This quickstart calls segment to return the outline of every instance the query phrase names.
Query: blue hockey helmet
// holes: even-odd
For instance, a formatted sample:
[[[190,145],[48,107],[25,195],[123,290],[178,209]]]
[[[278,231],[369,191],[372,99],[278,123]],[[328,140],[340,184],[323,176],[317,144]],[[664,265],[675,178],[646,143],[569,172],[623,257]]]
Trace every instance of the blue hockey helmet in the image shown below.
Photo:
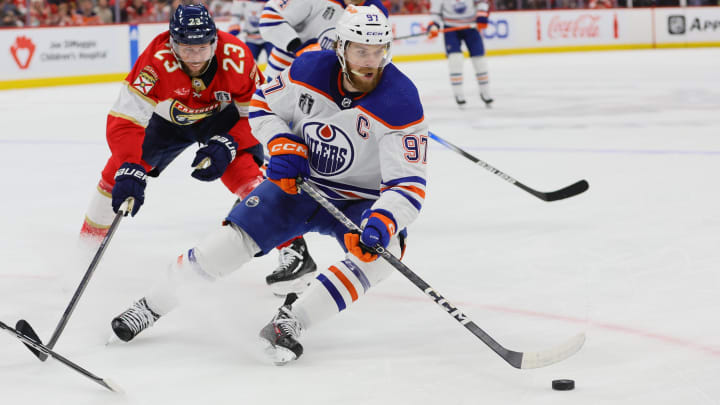
[[[181,5],[177,7],[169,22],[169,28],[170,34],[174,42],[180,44],[205,44],[212,43],[216,40],[217,34],[217,29],[213,20],[205,6],[201,4]]]

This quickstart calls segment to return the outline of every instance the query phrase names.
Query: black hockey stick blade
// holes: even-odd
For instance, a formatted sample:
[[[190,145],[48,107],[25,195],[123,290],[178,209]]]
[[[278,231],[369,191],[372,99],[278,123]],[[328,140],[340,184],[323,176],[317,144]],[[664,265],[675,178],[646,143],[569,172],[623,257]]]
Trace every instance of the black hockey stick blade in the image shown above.
[[[498,176],[507,182],[514,185],[546,202],[555,201],[565,199],[582,193],[588,189],[589,185],[586,180],[582,180],[558,190],[547,192],[542,192],[534,189],[518,181],[511,176],[503,172],[486,162],[478,158],[436,134],[429,132],[429,136],[434,140],[487,170]]]
[[[548,202],[560,200],[575,196],[584,192],[589,189],[589,183],[583,179],[561,189],[549,192],[541,192],[530,188],[521,183],[516,181],[516,185],[528,192],[543,200]]]
[[[16,324],[16,331],[24,335],[28,338],[39,344],[43,344],[41,340],[30,324],[24,319],[20,319]],[[42,361],[46,360],[48,356],[36,349],[32,346],[28,344],[24,343],[25,346],[37,357]]]
[[[122,393],[122,389],[110,380],[101,378],[76,364],[59,354],[48,348],[42,344],[37,342],[15,329],[0,321],[0,329],[6,330],[10,334],[18,339],[24,344],[31,347],[35,350],[53,358],[62,364],[70,368],[95,382],[96,383],[113,392]]]

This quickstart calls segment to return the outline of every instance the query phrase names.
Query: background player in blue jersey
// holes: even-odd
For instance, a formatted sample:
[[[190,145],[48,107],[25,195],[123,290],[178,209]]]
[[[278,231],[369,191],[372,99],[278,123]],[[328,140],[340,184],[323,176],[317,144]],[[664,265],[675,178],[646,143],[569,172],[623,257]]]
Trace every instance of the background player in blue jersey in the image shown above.
[[[445,32],[444,37],[445,49],[448,60],[450,80],[456,103],[462,107],[466,102],[463,89],[463,56],[461,45],[464,42],[469,52],[476,75],[476,79],[480,89],[480,97],[487,107],[491,106],[493,99],[490,94],[487,63],[485,59],[485,49],[480,31],[487,27],[489,14],[489,6],[485,1],[471,0],[432,0],[431,11],[435,19],[428,28],[430,38],[437,37],[440,28],[471,26],[470,28],[460,30]]]
[[[303,349],[298,339],[303,331],[345,309],[393,272],[395,268],[363,248],[380,244],[399,257],[402,251],[401,232],[418,217],[425,197],[428,130],[417,91],[413,83],[390,62],[392,31],[385,15],[377,8],[349,6],[337,24],[337,47],[335,51],[322,51],[303,54],[274,80],[257,90],[251,104],[251,125],[256,136],[266,143],[270,154],[266,180],[232,210],[224,225],[202,240],[171,264],[166,281],[112,321],[113,330],[122,340],[129,341],[177,305],[176,285],[188,279],[213,279],[229,274],[256,256],[265,254],[279,243],[294,235],[315,232],[334,237],[347,254],[319,274],[299,299],[292,293],[260,333],[267,356],[278,365],[300,358]],[[297,177],[302,177],[363,229],[360,234],[351,233],[309,196],[296,190]]]

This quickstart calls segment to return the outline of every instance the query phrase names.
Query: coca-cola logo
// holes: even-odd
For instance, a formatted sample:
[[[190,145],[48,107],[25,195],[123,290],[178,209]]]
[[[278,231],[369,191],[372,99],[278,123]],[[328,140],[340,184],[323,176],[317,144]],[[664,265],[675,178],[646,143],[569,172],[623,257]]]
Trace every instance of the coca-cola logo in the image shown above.
[[[24,36],[17,36],[15,42],[10,46],[10,51],[13,58],[20,69],[27,69],[30,63],[34,53],[36,47],[35,46],[31,39]]]
[[[548,39],[567,38],[594,38],[599,36],[599,21],[601,17],[598,15],[584,14],[572,19],[564,19],[559,16],[554,16],[551,20],[548,27]]]

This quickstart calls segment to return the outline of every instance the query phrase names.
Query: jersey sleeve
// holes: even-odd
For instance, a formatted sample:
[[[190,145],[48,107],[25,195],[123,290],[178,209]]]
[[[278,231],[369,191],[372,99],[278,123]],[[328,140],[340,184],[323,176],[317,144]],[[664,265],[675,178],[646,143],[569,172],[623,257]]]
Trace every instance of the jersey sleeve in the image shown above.
[[[250,51],[245,44],[238,40],[234,39],[223,44],[219,69],[228,74],[228,80],[234,84],[232,104],[224,108],[235,108],[239,117],[228,132],[238,144],[238,150],[245,149],[259,143],[253,135],[248,121],[250,102],[257,87],[264,79],[256,64]],[[225,110],[220,113],[221,117]]]
[[[289,73],[290,69],[286,69],[272,81],[260,87],[255,93],[251,102],[249,118],[253,133],[261,143],[266,144],[274,136],[280,133],[292,133],[291,129],[287,123],[292,121],[296,99],[293,86],[289,79]]]
[[[145,129],[152,115],[159,100],[156,94],[157,83],[160,79],[158,69],[153,60],[157,38],[146,49],[137,60],[132,70],[123,82],[120,93],[108,115],[106,131],[107,141],[113,156],[122,161],[142,164],[142,145],[145,134]],[[147,170],[151,168],[145,164]]]
[[[413,222],[419,214],[425,199],[427,158],[428,129],[424,121],[402,129],[393,130],[383,135],[379,141],[380,159],[382,180],[380,198],[374,203],[372,208],[382,210],[391,213],[398,229],[403,229]]]
[[[293,27],[303,23],[310,15],[312,8],[308,1],[300,0],[269,0],[261,15],[259,27],[261,35],[265,41],[269,42],[283,51],[287,51],[287,47],[293,39],[298,38],[298,33]]]

